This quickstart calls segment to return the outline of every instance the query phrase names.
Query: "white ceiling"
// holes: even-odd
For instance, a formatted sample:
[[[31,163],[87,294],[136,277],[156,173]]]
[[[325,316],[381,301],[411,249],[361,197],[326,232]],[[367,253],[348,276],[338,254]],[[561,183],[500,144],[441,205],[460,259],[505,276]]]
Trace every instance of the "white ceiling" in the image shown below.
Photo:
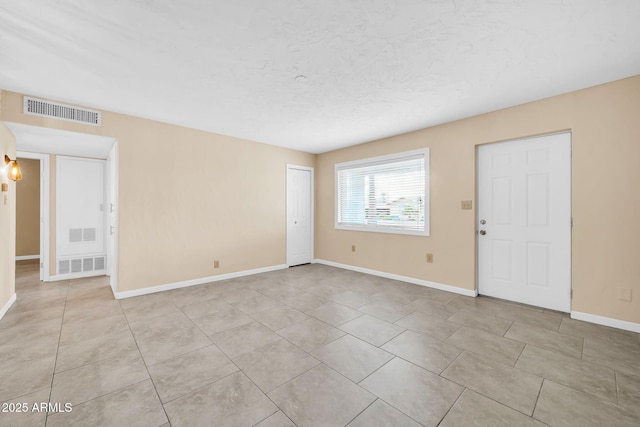
[[[114,111],[316,153],[377,139],[490,111],[634,75],[640,74],[640,0],[303,0],[108,0],[0,0],[0,88],[85,106]]]
[[[21,151],[91,158],[103,159],[107,158],[115,142],[114,138],[86,134],[59,130],[48,128],[5,122],[16,138],[16,150]]]

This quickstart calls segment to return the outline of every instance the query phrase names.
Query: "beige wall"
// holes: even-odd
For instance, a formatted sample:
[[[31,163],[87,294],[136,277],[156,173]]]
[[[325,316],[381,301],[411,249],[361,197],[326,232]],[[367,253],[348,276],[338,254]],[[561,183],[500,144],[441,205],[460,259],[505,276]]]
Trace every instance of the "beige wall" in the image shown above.
[[[572,129],[572,206],[574,222],[572,244],[572,281],[573,293],[572,310],[633,322],[640,323],[640,264],[637,259],[640,254],[640,222],[637,218],[640,207],[640,192],[636,189],[640,179],[640,76],[631,78],[491,113],[320,155],[316,159],[316,258],[393,273],[468,289],[475,289],[475,211],[460,210],[460,200],[475,200],[475,151],[476,145]],[[334,163],[430,146],[431,167],[431,237],[423,237],[334,230]],[[619,288],[632,288],[633,302],[625,302],[618,299]],[[434,264],[425,264],[426,252],[434,253]],[[351,245],[356,245],[358,251],[351,253]]]
[[[3,175],[0,181],[9,183],[9,192],[0,192],[0,311],[7,303],[15,293],[15,217],[16,185],[13,181],[7,180]],[[8,154],[11,158],[15,158],[15,139],[12,134],[4,124],[0,123],[0,155],[3,160],[5,154]],[[3,161],[1,166],[4,166]]]
[[[16,256],[22,256],[39,255],[40,249],[40,161],[33,159],[18,159],[21,170],[24,178],[16,183]]]
[[[100,128],[22,114],[22,94],[3,91],[0,120],[113,137],[118,140],[119,160],[119,260],[118,291],[127,291],[163,284],[282,264],[286,263],[285,244],[285,191],[287,163],[314,166],[315,156],[306,153],[104,111]],[[220,260],[220,269],[213,269],[213,260]]]

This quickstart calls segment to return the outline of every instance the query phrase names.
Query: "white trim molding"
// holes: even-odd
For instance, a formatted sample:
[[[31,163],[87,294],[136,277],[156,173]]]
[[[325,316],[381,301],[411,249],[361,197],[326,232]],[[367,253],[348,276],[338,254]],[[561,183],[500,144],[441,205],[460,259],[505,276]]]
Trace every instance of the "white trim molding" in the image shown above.
[[[122,299],[149,294],[175,289],[199,285],[214,282],[262,273],[285,269],[289,267],[285,264],[278,265],[242,271],[219,275],[200,278],[149,287],[128,291],[118,292],[114,292],[114,297],[117,299]]]
[[[16,300],[16,294],[15,292],[5,305],[0,311],[0,319],[2,319],[7,312],[15,302]]]
[[[330,266],[372,275],[405,282],[427,287],[449,292],[472,297],[477,297],[477,290],[471,290],[449,285],[424,280],[390,273],[344,264],[334,262],[320,259],[316,259],[312,262]]]
[[[640,333],[640,324],[622,320],[575,311],[571,311],[570,316],[572,319],[584,321],[597,324],[629,331]]]
[[[26,255],[22,256],[17,256],[15,257],[16,261],[39,259],[40,259],[40,255]]]

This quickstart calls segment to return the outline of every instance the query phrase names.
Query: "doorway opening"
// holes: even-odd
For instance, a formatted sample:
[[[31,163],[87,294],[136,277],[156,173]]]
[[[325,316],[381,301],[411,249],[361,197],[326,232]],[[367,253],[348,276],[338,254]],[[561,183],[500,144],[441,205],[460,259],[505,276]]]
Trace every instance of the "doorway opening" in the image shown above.
[[[45,282],[97,275],[109,275],[112,289],[116,291],[117,265],[117,203],[118,199],[117,182],[117,141],[113,138],[5,122],[16,138],[17,157],[27,159],[39,159],[40,166],[40,280]],[[99,183],[102,202],[95,204],[94,208],[100,211],[97,215],[102,221],[94,227],[90,226],[68,227],[59,231],[59,212],[60,202],[57,195],[65,191],[63,185],[73,186],[74,177],[73,173],[64,180],[58,179],[64,159],[75,159],[79,163],[91,163],[100,164],[101,176]],[[69,271],[64,271],[65,263],[58,263],[61,259],[60,244],[62,238],[67,237],[72,240],[78,238],[77,228],[81,230],[82,237],[74,249],[89,242],[100,242],[102,248],[90,254],[81,251],[73,254],[79,256],[69,258]],[[84,173],[75,176],[75,181],[82,182]],[[76,258],[80,260],[79,270]],[[75,270],[71,268],[74,261]],[[78,220],[84,221],[84,217]]]

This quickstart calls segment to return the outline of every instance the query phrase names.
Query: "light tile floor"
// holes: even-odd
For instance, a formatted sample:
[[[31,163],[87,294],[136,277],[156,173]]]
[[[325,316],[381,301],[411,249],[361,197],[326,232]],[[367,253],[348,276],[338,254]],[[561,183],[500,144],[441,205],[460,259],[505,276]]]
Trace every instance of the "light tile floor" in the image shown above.
[[[0,323],[0,426],[255,426],[417,426],[516,425],[640,426],[640,338],[637,334],[572,320],[567,315],[495,299],[467,297],[321,265],[311,265],[118,301],[114,299],[104,277],[40,284],[35,263],[18,263],[16,285],[18,299]],[[33,411],[33,405],[43,403],[72,404],[72,412]]]

